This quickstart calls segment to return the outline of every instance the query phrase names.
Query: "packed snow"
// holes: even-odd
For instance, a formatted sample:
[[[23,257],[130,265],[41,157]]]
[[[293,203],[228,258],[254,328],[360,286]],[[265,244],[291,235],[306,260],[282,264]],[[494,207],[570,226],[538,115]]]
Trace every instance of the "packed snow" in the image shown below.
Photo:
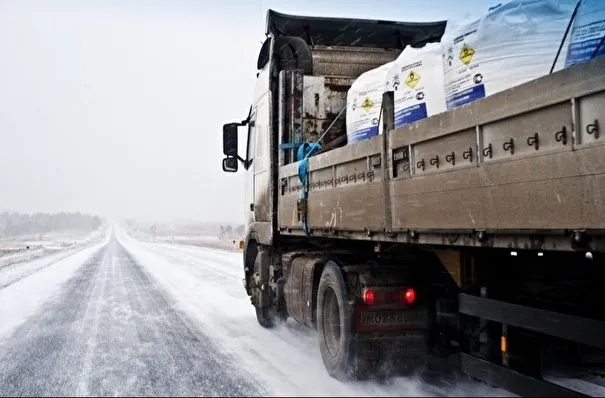
[[[64,283],[91,257],[108,243],[110,238],[108,231],[104,231],[104,235],[94,236],[98,239],[90,241],[95,243],[78,247],[30,262],[14,264],[0,269],[0,342],[9,337],[12,331],[31,316],[46,302],[50,300],[59,293]]]
[[[54,271],[53,276],[37,273],[7,288],[11,298],[31,303],[21,318],[12,320],[13,329],[4,340],[0,340],[0,391],[6,396],[117,396],[240,396],[263,395],[265,390],[214,342],[213,337],[204,334],[171,306],[158,287],[115,239],[110,239],[90,253],[77,254],[48,268]],[[34,275],[41,275],[37,282],[47,283],[54,287],[60,284],[60,289],[40,294],[41,288],[34,285]],[[23,296],[29,293],[36,301]]]
[[[476,383],[466,382],[438,387],[428,386],[418,380],[409,378],[396,378],[381,384],[377,382],[355,382],[343,383],[331,378],[324,369],[315,332],[290,320],[285,325],[273,330],[264,329],[258,325],[253,309],[242,285],[242,253],[232,253],[214,249],[181,246],[137,241],[121,230],[118,234],[119,240],[133,257],[166,292],[173,302],[175,307],[182,311],[207,334],[212,336],[227,351],[239,359],[247,371],[253,374],[272,395],[355,396],[382,395],[393,396],[432,396],[437,395],[460,396],[513,395],[504,391]]]
[[[396,378],[383,382],[340,382],[328,376],[322,363],[315,332],[291,320],[272,331],[258,326],[253,308],[242,286],[242,253],[215,249],[136,240],[121,228],[105,231],[101,240],[34,261],[11,265],[0,270],[0,390],[16,395],[37,395],[45,392],[54,395],[225,395],[320,396],[500,396],[513,394],[478,383],[443,381],[437,385],[428,385],[415,378]]]

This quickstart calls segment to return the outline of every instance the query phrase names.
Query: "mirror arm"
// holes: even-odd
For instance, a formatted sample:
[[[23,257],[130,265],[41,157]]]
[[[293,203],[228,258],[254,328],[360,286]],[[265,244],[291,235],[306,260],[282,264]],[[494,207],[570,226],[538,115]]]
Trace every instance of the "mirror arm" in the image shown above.
[[[250,106],[249,113],[246,119],[242,121],[240,125],[243,126],[247,125],[250,121],[252,114],[252,106]]]
[[[244,120],[239,123],[239,126],[243,127],[244,126],[249,125],[252,112],[252,107],[250,107],[250,111],[248,117]],[[237,155],[238,160],[243,164],[245,170],[246,169],[247,170],[252,162],[244,159],[241,156]]]
[[[237,155],[237,159],[242,163],[245,170],[247,170],[250,166],[252,164],[252,160],[246,160],[241,157],[242,156]]]
[[[251,160],[245,160],[240,158],[243,164],[245,170],[248,170],[251,165],[253,161]]]

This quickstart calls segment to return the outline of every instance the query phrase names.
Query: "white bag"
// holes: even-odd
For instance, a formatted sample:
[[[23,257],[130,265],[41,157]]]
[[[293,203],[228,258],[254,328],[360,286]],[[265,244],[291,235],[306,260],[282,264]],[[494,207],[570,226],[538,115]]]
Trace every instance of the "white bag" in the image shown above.
[[[604,40],[605,32],[605,0],[581,0],[579,7],[574,20],[571,32],[571,37],[565,65],[566,67],[587,61],[594,57],[605,55],[605,44]]]
[[[421,48],[406,47],[395,62],[387,77],[387,91],[394,91],[394,124],[395,128],[418,121],[427,117],[446,111],[445,97],[443,77],[443,69],[441,43],[430,43]]]
[[[382,97],[385,90],[385,82],[388,71],[392,68],[393,62],[391,62],[376,68],[362,74],[357,78],[348,91],[347,96],[347,102],[346,123],[348,144],[354,143],[363,140],[368,139],[381,133],[380,113],[382,106]]]
[[[458,23],[448,22],[442,41],[445,89],[447,109],[450,109],[499,92],[549,74],[561,43],[575,7],[577,0],[511,0],[491,9],[486,15],[474,21]],[[558,58],[565,59],[566,50]]]

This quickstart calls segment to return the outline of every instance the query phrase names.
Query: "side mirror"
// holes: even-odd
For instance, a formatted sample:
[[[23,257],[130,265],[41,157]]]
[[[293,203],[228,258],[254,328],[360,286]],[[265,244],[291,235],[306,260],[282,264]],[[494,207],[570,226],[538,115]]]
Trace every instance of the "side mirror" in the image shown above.
[[[235,123],[231,123],[223,125],[223,150],[224,154],[228,157],[234,157],[237,162],[238,154],[238,126],[241,124]]]
[[[222,164],[223,171],[228,172],[237,172],[238,168],[238,158],[234,157],[227,157],[223,159]]]

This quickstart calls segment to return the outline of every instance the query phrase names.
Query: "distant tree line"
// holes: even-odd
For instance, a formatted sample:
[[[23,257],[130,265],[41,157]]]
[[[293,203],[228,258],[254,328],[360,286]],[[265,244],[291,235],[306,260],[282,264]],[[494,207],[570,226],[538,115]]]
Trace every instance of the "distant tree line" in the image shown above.
[[[238,239],[243,239],[245,231],[245,227],[243,224],[239,225],[226,224],[211,222],[185,221],[177,221],[166,223],[137,220],[133,218],[127,218],[123,220],[131,229],[143,232],[153,236],[216,236],[220,239],[227,239],[231,240]]]
[[[225,226],[221,225],[219,231],[219,236],[218,234],[219,239],[236,239],[243,238],[244,233],[245,229],[244,225],[239,225],[235,227],[228,225]]]
[[[102,225],[102,221],[98,216],[79,213],[69,213],[63,212],[50,214],[44,213],[27,214],[12,212],[0,212],[0,236],[12,236],[45,233],[55,231],[59,232],[68,231],[94,231]]]

